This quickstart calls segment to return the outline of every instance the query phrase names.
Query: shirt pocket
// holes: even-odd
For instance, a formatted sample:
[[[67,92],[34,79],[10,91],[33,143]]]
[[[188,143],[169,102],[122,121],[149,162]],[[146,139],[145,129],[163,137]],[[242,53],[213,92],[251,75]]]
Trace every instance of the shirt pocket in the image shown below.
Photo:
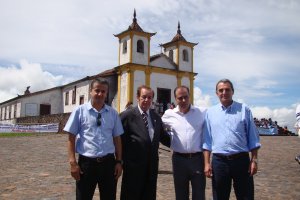
[[[102,124],[101,125],[103,130],[106,132],[112,133],[115,123],[112,119],[108,118],[105,118],[101,119]]]

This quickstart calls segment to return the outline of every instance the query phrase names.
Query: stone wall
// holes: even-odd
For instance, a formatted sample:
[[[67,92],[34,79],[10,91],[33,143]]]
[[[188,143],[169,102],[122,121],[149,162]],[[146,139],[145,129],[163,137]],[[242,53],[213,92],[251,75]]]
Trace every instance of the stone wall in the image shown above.
[[[16,120],[16,124],[29,124],[46,123],[59,123],[59,129],[58,133],[63,133],[63,129],[71,113],[64,113],[62,114],[45,115],[39,116],[32,116],[17,118]]]

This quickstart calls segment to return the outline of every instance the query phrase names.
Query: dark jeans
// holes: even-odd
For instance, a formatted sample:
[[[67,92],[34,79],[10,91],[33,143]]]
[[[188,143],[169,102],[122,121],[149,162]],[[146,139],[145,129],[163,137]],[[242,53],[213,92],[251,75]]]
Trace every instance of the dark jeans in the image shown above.
[[[189,183],[191,183],[192,189],[192,200],[204,200],[205,198],[205,193],[206,179],[204,175],[204,164],[203,155],[202,153],[199,155],[189,158],[178,155],[174,153],[172,157],[173,167],[173,173],[175,189],[176,200],[189,200]]]
[[[76,200],[92,200],[97,184],[99,188],[100,198],[102,200],[116,200],[116,181],[114,177],[115,161],[114,155],[111,154],[102,160],[97,160],[81,156],[79,156],[79,161],[78,163],[83,174],[80,175],[80,180],[76,182]]]
[[[233,185],[235,193],[237,200],[254,200],[254,186],[253,177],[249,175],[249,165],[250,163],[249,156],[244,156],[230,160],[223,158],[218,157],[215,155],[213,155],[212,160],[212,169],[213,175],[212,179],[213,193],[213,200],[229,200],[231,189],[232,181],[233,179]]]

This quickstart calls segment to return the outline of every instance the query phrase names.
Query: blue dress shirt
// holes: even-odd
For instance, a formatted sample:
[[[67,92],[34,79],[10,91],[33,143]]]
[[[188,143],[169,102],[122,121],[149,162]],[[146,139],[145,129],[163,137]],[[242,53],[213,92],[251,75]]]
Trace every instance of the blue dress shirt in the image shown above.
[[[115,152],[115,147],[113,141],[113,137],[119,136],[124,133],[121,121],[118,114],[116,110],[111,107],[106,105],[98,112],[95,108],[92,107],[91,102],[89,102],[79,106],[73,111],[68,120],[63,130],[75,135],[76,135],[76,152],[82,155],[89,157],[100,157]],[[99,127],[97,124],[97,117],[99,112],[101,114],[101,124]]]
[[[209,150],[213,153],[219,153],[227,155],[243,152],[248,152],[255,148],[259,148],[261,145],[259,142],[259,134],[256,127],[254,123],[253,117],[250,109],[244,104],[233,101],[233,103],[227,108],[219,104],[208,109],[206,115],[206,120],[204,128],[204,138],[203,149]]]

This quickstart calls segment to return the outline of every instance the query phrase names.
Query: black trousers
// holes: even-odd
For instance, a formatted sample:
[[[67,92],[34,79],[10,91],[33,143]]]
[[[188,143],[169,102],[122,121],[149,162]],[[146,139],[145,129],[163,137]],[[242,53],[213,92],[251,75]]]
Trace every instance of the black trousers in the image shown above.
[[[122,200],[156,200],[157,178],[157,172],[158,166],[152,166],[155,168],[151,173],[149,168],[150,166],[150,162],[146,167],[142,166],[143,167],[132,167],[132,168],[124,166],[120,198]]]
[[[80,176],[80,180],[76,182],[76,200],[92,200],[93,198],[96,187],[98,185],[100,196],[100,200],[116,200],[116,186],[117,182],[114,177],[115,159],[113,154],[109,154],[103,158],[98,159],[86,157],[79,155],[79,159],[78,163],[82,172],[84,172]]]
[[[192,191],[192,200],[205,200],[205,195],[206,179],[204,173],[204,161],[202,152],[196,153],[191,157],[185,156],[183,154],[179,154],[174,152],[172,156],[172,161],[173,173],[175,192],[176,200],[188,200],[190,195],[189,196],[190,191],[189,186],[191,183]]]
[[[241,156],[237,158],[233,159],[228,159],[220,157],[213,155],[212,158],[212,167],[213,175],[212,179],[213,195],[213,200],[229,200],[232,185],[232,181],[237,200],[254,200],[254,185],[253,176],[250,176],[248,171],[250,162],[249,156],[247,155]]]

